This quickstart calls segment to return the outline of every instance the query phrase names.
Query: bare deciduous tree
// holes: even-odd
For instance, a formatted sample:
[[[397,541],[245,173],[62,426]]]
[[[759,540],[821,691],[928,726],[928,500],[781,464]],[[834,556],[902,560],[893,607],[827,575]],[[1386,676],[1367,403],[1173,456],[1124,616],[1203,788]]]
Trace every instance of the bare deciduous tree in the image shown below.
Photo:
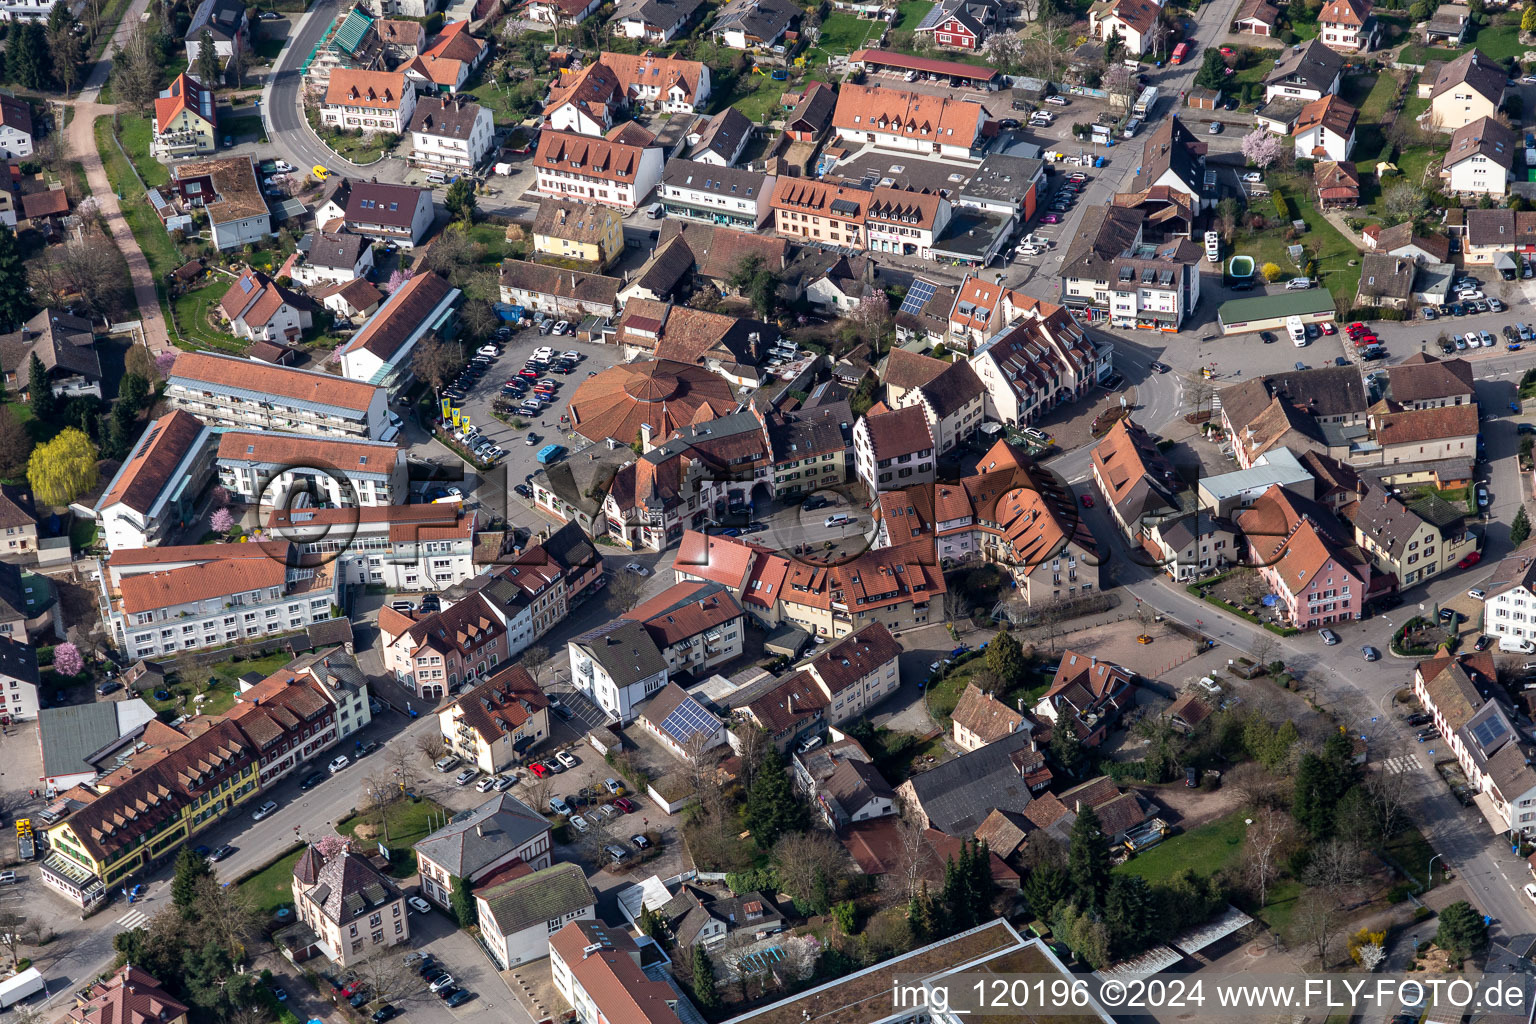
[[[548,648],[542,645],[536,644],[529,647],[523,652],[519,663],[528,673],[537,686],[541,672],[551,658],[551,654]]]
[[[1269,806],[1256,811],[1247,832],[1244,852],[1245,868],[1248,880],[1256,891],[1260,908],[1266,905],[1268,888],[1278,875],[1283,862],[1294,841],[1295,829],[1290,816]]]
[[[636,607],[640,602],[644,587],[642,578],[632,573],[620,572],[613,577],[608,587],[608,594],[606,600],[608,609],[618,617]]]
[[[1376,825],[1382,837],[1390,838],[1403,828],[1406,820],[1406,805],[1409,798],[1408,777],[1406,773],[1389,773],[1383,770],[1377,770],[1366,780],[1365,789],[1376,815]]]
[[[235,886],[224,886],[211,874],[200,880],[197,892],[198,927],[206,939],[212,940],[227,949],[235,963],[243,960],[246,944],[257,929],[259,916],[244,891]]]
[[[4,949],[13,964],[21,960],[21,952],[26,943],[29,924],[29,920],[25,915],[12,911],[0,911],[0,948]]]
[[[818,882],[828,885],[850,869],[848,854],[830,833],[817,830],[804,833],[790,833],[781,838],[774,847],[773,857],[781,888],[792,897],[799,900],[807,900],[815,890]]]
[[[1332,946],[1337,935],[1341,919],[1334,903],[1326,893],[1314,890],[1304,894],[1293,919],[1297,932],[1316,954],[1320,966],[1326,969],[1331,963]]]
[[[405,966],[395,947],[384,947],[370,954],[356,964],[353,968],[370,997],[370,1005],[380,1005],[403,997],[416,989],[419,982],[414,972]]]
[[[1354,843],[1341,838],[1332,838],[1314,846],[1303,880],[1310,886],[1326,894],[1336,908],[1345,909],[1359,902],[1361,895],[1360,889],[1364,874],[1362,849]]]
[[[895,877],[900,879],[902,899],[909,902],[919,893],[923,879],[924,860],[927,853],[924,824],[916,809],[908,806],[904,802],[896,822],[898,845],[898,862]]]
[[[443,757],[446,752],[446,746],[440,733],[435,731],[428,731],[418,738],[417,747],[421,754],[431,761],[435,761]]]

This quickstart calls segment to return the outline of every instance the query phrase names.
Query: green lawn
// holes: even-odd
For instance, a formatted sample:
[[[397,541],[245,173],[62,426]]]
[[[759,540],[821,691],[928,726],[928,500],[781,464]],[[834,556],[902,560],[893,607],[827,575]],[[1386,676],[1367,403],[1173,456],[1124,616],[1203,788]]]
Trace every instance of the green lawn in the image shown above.
[[[834,12],[822,21],[819,48],[832,53],[847,54],[862,47],[868,37],[877,32],[881,23],[877,21],[861,19],[850,13]]]
[[[1372,121],[1379,121],[1385,117],[1398,90],[1397,80],[1392,75],[1383,73],[1377,76],[1375,81],[1360,107],[1359,121],[1363,122]]]
[[[220,138],[231,137],[237,143],[253,140],[263,142],[268,141],[259,113],[220,120],[217,131]]]
[[[256,874],[239,883],[239,888],[250,900],[253,908],[265,915],[269,915],[284,906],[291,905],[292,901],[291,883],[294,866],[303,852],[303,847],[295,850]]]
[[[1139,876],[1154,884],[1165,883],[1187,868],[1202,876],[1209,876],[1238,863],[1241,858],[1246,830],[1244,810],[1172,837],[1147,851],[1140,853],[1113,869],[1114,873]]]
[[[275,673],[286,665],[293,659],[287,653],[274,653],[259,657],[246,659],[239,661],[224,661],[198,671],[204,682],[210,676],[234,686],[240,677],[252,671],[265,676]]]
[[[247,346],[245,342],[218,330],[210,324],[208,313],[214,308],[235,280],[221,273],[210,274],[208,283],[197,289],[176,296],[171,303],[175,313],[176,325],[181,336],[197,345],[238,354],[243,353]]]
[[[78,518],[72,521],[70,529],[70,538],[72,550],[82,551],[92,546],[96,541],[99,531],[98,524],[94,521],[82,518]]]
[[[739,77],[735,84],[735,88],[723,106],[734,107],[750,120],[759,124],[769,121],[780,110],[782,94],[792,85],[788,80],[776,81],[767,74],[756,75],[749,72]]]
[[[1279,171],[1272,167],[1266,174],[1272,188],[1280,188],[1290,201],[1299,218],[1307,224],[1309,230],[1296,241],[1308,247],[1318,243],[1318,269],[1325,285],[1336,298],[1352,306],[1359,282],[1359,250],[1323,217],[1314,204],[1311,177]],[[1288,243],[1283,236],[1283,230],[1275,230],[1273,223],[1270,230],[1250,234],[1246,228],[1237,233],[1236,252],[1253,256],[1259,266],[1273,261],[1289,274],[1297,273],[1286,251]],[[1277,219],[1272,205],[1266,199],[1251,208],[1273,222]],[[1356,266],[1348,266],[1351,260],[1358,261]]]
[[[285,38],[264,38],[256,42],[254,48],[256,53],[262,60],[270,62],[275,61],[281,53],[287,41]]]
[[[146,185],[153,187],[167,184],[170,179],[169,171],[150,155],[152,131],[151,118],[146,114],[123,113],[119,115],[120,126],[118,137]]]
[[[366,843],[359,844],[371,847],[374,842],[383,841],[391,851],[391,874],[398,878],[407,878],[416,872],[413,845],[446,823],[451,814],[440,805],[428,799],[407,800],[392,803],[388,811],[388,837],[378,828],[379,816],[374,812],[357,814],[338,823],[337,830],[340,834],[355,838],[360,825],[370,826]]]
[[[903,0],[897,4],[898,19],[894,27],[896,31],[913,31],[934,6],[931,0]]]

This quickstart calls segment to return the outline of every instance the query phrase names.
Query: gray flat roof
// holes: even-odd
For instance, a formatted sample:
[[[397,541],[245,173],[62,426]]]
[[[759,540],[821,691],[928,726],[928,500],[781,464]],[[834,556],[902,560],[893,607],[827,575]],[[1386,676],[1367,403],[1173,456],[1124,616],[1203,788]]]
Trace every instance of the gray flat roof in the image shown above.
[[[958,195],[970,176],[971,170],[968,166],[920,159],[905,153],[872,150],[851,161],[838,164],[831,173],[863,184],[870,188],[882,184],[898,187],[908,187],[951,196]]]
[[[39,710],[38,729],[45,776],[62,776],[96,771],[88,758],[155,717],[155,712],[141,699],[134,698],[124,701],[95,703]]]

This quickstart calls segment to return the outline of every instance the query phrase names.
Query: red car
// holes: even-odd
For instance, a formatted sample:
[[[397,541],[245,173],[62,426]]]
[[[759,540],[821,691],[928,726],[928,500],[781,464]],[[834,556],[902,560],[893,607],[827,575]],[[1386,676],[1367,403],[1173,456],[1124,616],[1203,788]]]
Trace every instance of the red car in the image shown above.
[[[1331,335],[1335,334],[1337,329],[1332,322],[1323,322],[1320,327],[1324,335]]]
[[[535,762],[529,766],[529,770],[537,777],[543,779],[551,774],[548,768],[543,763]]]
[[[636,805],[627,798],[620,797],[613,801],[613,805],[624,813],[634,813],[636,809]]]
[[[1362,347],[1379,343],[1377,336],[1370,334],[1356,336],[1353,340],[1357,347]]]
[[[347,985],[341,990],[341,994],[346,997],[350,997],[357,994],[361,990],[363,986],[361,981],[353,981]]]
[[[1457,563],[1457,567],[1463,569],[1472,567],[1480,562],[1481,558],[1480,552],[1472,551]]]
[[[1363,323],[1359,322],[1351,323],[1348,329],[1351,331],[1364,331],[1368,329]]]
[[[525,379],[535,379],[539,377],[539,372],[531,369],[525,369],[518,371],[518,376]]]
[[[1094,507],[1094,500],[1091,494],[1084,494],[1080,496],[1083,507],[1088,508]]]

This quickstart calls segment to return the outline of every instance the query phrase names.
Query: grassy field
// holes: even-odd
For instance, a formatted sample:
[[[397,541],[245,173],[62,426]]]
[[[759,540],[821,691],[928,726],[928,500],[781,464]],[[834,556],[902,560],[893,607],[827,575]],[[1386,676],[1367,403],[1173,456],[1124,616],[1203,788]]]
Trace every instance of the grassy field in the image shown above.
[[[898,19],[894,27],[895,31],[914,31],[922,20],[935,5],[929,0],[904,0],[897,4]]]
[[[775,80],[768,74],[753,74],[749,73],[738,77],[734,89],[724,105],[734,107],[750,120],[760,124],[772,119],[779,112],[782,94],[792,85],[788,80],[781,81]]]
[[[258,672],[264,677],[279,670],[292,659],[284,652],[236,662],[226,661],[209,667],[182,671],[178,680],[167,687],[170,696],[166,699],[157,698],[152,691],[144,694],[142,698],[157,712],[171,710],[179,712],[194,709],[209,715],[224,713],[233,705],[239,686],[239,677],[248,672]],[[203,692],[205,699],[199,703],[194,703],[193,696]]]
[[[266,142],[267,138],[262,121],[258,113],[244,116],[232,117],[219,122],[217,131],[220,138],[230,137],[237,143],[250,140]]]
[[[263,914],[271,914],[281,907],[292,904],[291,882],[294,866],[303,852],[301,847],[277,861],[262,871],[240,883],[239,890],[251,900],[252,907]]]
[[[834,12],[822,21],[819,48],[832,53],[847,54],[862,47],[868,37],[878,32],[881,23],[873,20],[866,20],[844,12]]]
[[[360,846],[382,841],[391,851],[391,874],[398,878],[409,878],[417,870],[413,845],[444,825],[452,815],[440,805],[427,799],[397,801],[388,808],[388,838],[380,826],[379,815],[375,812],[357,814],[338,823],[337,831],[343,835],[359,839]],[[363,837],[358,837],[359,827],[365,827]]]
[[[1271,187],[1281,189],[1291,201],[1291,205],[1309,229],[1296,242],[1309,248],[1318,245],[1317,264],[1324,284],[1336,298],[1353,304],[1359,281],[1359,250],[1323,217],[1311,200],[1311,178],[1272,169],[1266,175]],[[1239,230],[1236,241],[1236,252],[1253,256],[1259,266],[1273,261],[1289,274],[1299,273],[1291,262],[1286,250],[1289,244],[1283,236],[1283,230],[1274,230],[1273,223],[1270,230],[1252,233],[1244,229]],[[1276,218],[1273,206],[1266,200],[1253,208],[1273,222]],[[1348,266],[1351,260],[1358,261],[1356,266]]]
[[[119,115],[120,128],[117,136],[140,176],[149,187],[166,185],[170,179],[169,173],[165,166],[151,156],[150,149],[152,134],[151,118],[144,114],[125,113]]]
[[[219,273],[209,274],[208,283],[199,288],[179,295],[171,300],[180,334],[188,340],[207,347],[238,354],[246,351],[246,343],[212,327],[208,315],[234,282],[232,278]]]

